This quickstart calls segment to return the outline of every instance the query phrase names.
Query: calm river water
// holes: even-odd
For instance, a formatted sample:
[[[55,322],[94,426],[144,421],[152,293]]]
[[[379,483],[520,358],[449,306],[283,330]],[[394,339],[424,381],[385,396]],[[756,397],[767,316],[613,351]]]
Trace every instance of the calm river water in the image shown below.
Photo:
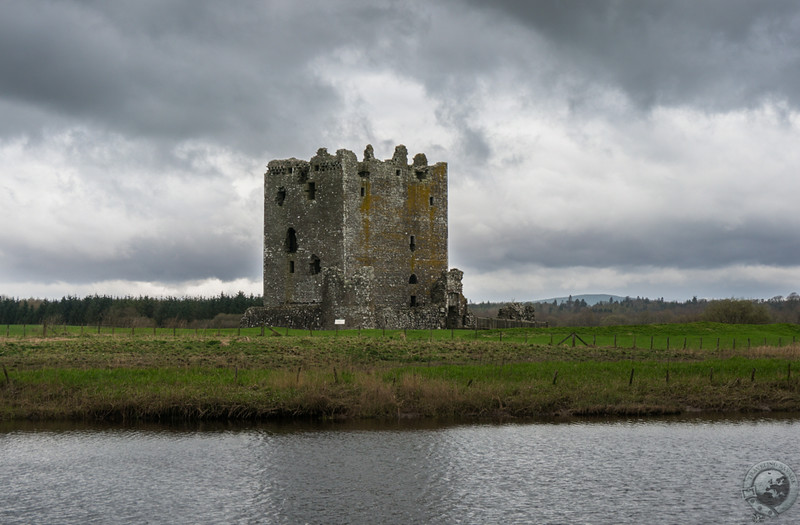
[[[551,524],[688,523],[753,523],[752,511],[742,498],[742,483],[751,465],[766,460],[779,460],[800,473],[800,415],[786,419],[662,419],[449,426],[368,424],[302,425],[295,424],[228,427],[116,427],[0,426],[0,523],[326,523],[542,523]],[[800,502],[790,509],[770,523],[800,523]]]

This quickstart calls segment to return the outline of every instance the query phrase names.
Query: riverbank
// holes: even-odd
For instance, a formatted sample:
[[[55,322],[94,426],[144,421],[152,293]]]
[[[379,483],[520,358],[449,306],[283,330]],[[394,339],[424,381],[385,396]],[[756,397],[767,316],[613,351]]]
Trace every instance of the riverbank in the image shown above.
[[[675,414],[696,411],[723,412],[800,411],[800,344],[729,349],[672,348],[664,349],[548,345],[523,342],[521,333],[503,340],[429,340],[409,337],[367,338],[348,333],[333,337],[223,336],[186,337],[77,335],[31,339],[6,338],[0,341],[0,419],[161,420],[253,420],[275,418],[517,418],[542,416]]]

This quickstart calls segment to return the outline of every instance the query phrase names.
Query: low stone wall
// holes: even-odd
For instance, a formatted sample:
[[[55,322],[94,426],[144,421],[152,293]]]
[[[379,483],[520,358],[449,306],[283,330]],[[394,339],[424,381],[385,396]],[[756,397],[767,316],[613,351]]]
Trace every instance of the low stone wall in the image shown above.
[[[334,308],[333,315],[325,315],[323,306],[318,304],[312,305],[295,305],[279,307],[252,307],[246,311],[240,323],[242,327],[275,326],[303,329],[335,329],[337,326],[344,329],[358,328],[369,329],[443,329],[447,327],[447,314],[444,308],[434,306],[400,307],[380,307],[374,311],[366,307],[342,307]],[[336,319],[344,320],[344,325],[336,325]]]
[[[535,328],[548,327],[548,322],[543,322],[494,318],[474,318],[472,326],[476,329],[497,329],[520,328]]]
[[[291,306],[273,307],[251,307],[245,313],[240,323],[241,327],[276,326],[300,329],[323,329],[323,322],[322,309],[320,305],[289,305]]]

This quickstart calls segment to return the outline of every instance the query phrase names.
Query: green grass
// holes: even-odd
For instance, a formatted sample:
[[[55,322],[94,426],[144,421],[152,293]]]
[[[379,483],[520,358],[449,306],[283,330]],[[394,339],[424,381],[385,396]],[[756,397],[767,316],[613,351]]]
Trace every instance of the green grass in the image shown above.
[[[49,327],[45,338],[32,327],[7,326],[8,338],[0,331],[0,418],[165,419],[250,419],[276,417],[355,418],[382,417],[517,417],[596,414],[660,414],[696,410],[729,411],[800,410],[800,343],[792,343],[800,334],[796,325],[728,325],[697,323],[674,325],[487,331],[409,331],[355,330],[319,332],[279,329],[216,330],[128,329],[101,330],[73,327]],[[590,345],[555,344],[574,331]],[[716,347],[716,339],[738,343]]]

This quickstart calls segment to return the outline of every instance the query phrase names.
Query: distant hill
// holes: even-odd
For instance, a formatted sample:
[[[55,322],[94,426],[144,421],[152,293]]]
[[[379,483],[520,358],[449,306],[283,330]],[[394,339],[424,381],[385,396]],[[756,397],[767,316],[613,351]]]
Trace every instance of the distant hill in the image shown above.
[[[579,295],[573,295],[571,300],[576,301],[584,300],[589,307],[601,302],[609,302],[612,298],[616,303],[626,298],[624,297],[611,294],[583,294]],[[531,301],[535,303],[548,303],[552,304],[555,300],[559,304],[567,302],[570,297],[557,297],[548,299]]]

